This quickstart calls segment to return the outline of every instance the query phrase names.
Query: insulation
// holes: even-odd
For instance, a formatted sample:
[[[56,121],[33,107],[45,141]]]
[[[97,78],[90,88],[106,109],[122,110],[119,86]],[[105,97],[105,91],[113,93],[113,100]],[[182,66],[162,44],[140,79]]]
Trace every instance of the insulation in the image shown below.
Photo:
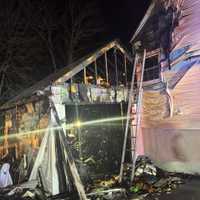
[[[143,96],[143,120],[146,127],[146,124],[157,124],[158,121],[162,120],[167,117],[169,117],[169,99],[166,93],[167,92],[162,93],[159,91],[150,91],[152,92],[146,91]]]

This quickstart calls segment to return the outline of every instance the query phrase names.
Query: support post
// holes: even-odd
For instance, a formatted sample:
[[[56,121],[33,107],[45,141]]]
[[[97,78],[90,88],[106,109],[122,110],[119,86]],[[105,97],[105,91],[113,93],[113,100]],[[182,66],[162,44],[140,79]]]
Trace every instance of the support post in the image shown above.
[[[98,84],[98,80],[97,82],[98,77],[97,64],[97,60],[94,61],[95,67],[95,74],[96,86]]]
[[[77,128],[78,134],[78,138],[80,147],[79,152],[79,157],[81,161],[81,164],[83,159],[82,158],[82,153],[81,138],[81,130],[79,126]],[[79,104],[75,103],[75,108],[76,116],[77,124],[79,121],[79,114],[78,105]]]
[[[109,78],[108,75],[109,77],[108,72],[108,63],[107,56],[107,52],[105,52],[105,61],[106,75],[106,82],[108,86],[109,82]]]
[[[63,128],[61,128],[60,131],[59,132],[61,144],[62,144],[65,150],[64,153],[65,157],[68,161],[69,166],[70,168],[71,174],[74,180],[74,183],[78,192],[80,199],[81,200],[88,200],[86,196],[85,190],[79,175],[74,159],[68,142],[66,137],[65,136]],[[51,107],[54,114],[55,119],[57,123],[60,127],[62,127],[62,126],[59,119],[56,109],[52,101],[51,103]]]
[[[86,66],[84,69],[84,84],[87,84],[87,75]]]
[[[114,51],[115,61],[115,70],[116,84],[117,88],[119,84],[118,75],[118,69],[117,56],[117,50],[115,47]]]
[[[124,55],[124,61],[125,73],[124,71],[125,75],[125,86],[127,87],[128,86],[127,79],[127,62],[126,55]]]

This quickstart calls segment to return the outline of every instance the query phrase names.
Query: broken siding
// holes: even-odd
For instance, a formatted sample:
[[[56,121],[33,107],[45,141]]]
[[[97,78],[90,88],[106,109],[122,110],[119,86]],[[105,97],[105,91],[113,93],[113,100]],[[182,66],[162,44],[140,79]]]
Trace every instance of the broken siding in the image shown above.
[[[194,65],[182,78],[176,86],[172,92],[174,105],[174,117],[156,121],[150,124],[151,120],[147,123],[152,125],[147,128],[143,128],[144,148],[145,154],[149,155],[152,159],[156,161],[159,166],[171,171],[175,171],[189,173],[199,173],[199,167],[200,159],[197,153],[200,144],[199,141],[199,122],[200,118],[199,97],[199,76],[200,78],[199,69],[199,65]],[[157,118],[162,112],[162,108],[158,110],[154,108],[154,111],[158,114]]]
[[[175,47],[174,50],[182,48],[186,46],[190,45],[190,50],[189,48],[188,53],[200,49],[200,45],[199,41],[200,37],[199,31],[200,33],[200,26],[199,15],[200,1],[194,0],[186,0],[183,2],[182,11],[182,17],[179,23],[179,26],[177,27],[176,28],[173,35],[174,37],[178,37],[182,38],[180,40]]]
[[[195,64],[186,74],[182,79],[177,85],[172,92],[173,97],[174,101],[174,115],[175,115],[172,123],[175,124],[177,128],[195,129],[200,128],[200,122],[199,124],[200,118],[200,68],[200,64]]]
[[[162,167],[171,171],[176,171],[190,173],[200,173],[199,167],[200,165],[200,157],[198,153],[200,144],[200,98],[200,64],[195,64],[185,75],[181,80],[171,92],[173,97],[174,109],[174,114],[172,118],[166,118],[162,116],[163,110],[167,106],[162,106],[162,108],[159,108],[159,104],[165,103],[157,93],[157,101],[155,96],[155,101],[147,101],[148,106],[150,110],[143,114],[145,118],[147,114],[149,120],[143,121],[142,128],[144,147],[145,154],[151,157],[155,161]],[[146,105],[146,98],[147,94],[144,97],[144,105]]]
[[[143,125],[148,127],[154,125],[152,124],[157,124],[157,122],[162,120],[169,116],[168,100],[168,96],[164,93],[163,94],[159,91],[145,91],[143,97]]]
[[[5,113],[5,119],[3,124],[3,131],[1,139],[1,143],[0,154],[1,156],[5,155],[10,152],[9,151],[9,150],[13,149],[15,154],[14,157],[19,158],[27,148],[37,149],[39,147],[41,139],[42,139],[43,133],[46,128],[48,124],[48,117],[47,108],[44,101],[40,101],[36,103],[28,103],[22,106],[16,106],[15,109],[11,109],[6,112]]]
[[[164,95],[157,92],[145,92],[144,95],[143,104],[144,108],[144,112],[143,116],[146,121],[143,121],[144,127],[148,127],[150,128],[154,123],[157,127],[168,128],[172,127],[174,128],[193,129],[200,128],[200,97],[199,90],[200,92],[200,64],[195,64],[185,75],[181,80],[171,92],[173,99],[173,103],[174,109],[172,118],[167,117],[167,110],[165,110],[167,106],[167,102]],[[147,124],[151,124],[150,126]]]
[[[172,36],[173,36],[172,46],[174,47],[170,56],[172,68],[170,71],[167,67],[163,70],[164,80],[167,81],[170,88],[170,92],[173,99],[173,115],[170,119],[169,112],[169,103],[164,92],[153,89],[153,91],[144,91],[143,106],[142,133],[139,138],[143,142],[139,145],[144,149],[143,153],[151,158],[162,168],[167,170],[188,173],[200,173],[200,157],[198,153],[200,144],[200,91],[200,67],[199,60],[200,50],[200,45],[199,41],[200,37],[199,15],[200,1],[190,0],[184,0],[182,7],[182,16]]]

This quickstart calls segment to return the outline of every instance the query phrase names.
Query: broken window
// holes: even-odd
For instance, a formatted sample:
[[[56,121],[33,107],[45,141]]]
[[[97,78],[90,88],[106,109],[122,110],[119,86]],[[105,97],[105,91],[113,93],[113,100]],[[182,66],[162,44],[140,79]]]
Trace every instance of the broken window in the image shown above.
[[[146,59],[145,66],[144,77],[144,81],[150,81],[156,79],[158,79],[160,76],[160,67],[158,61],[158,55],[151,57]]]

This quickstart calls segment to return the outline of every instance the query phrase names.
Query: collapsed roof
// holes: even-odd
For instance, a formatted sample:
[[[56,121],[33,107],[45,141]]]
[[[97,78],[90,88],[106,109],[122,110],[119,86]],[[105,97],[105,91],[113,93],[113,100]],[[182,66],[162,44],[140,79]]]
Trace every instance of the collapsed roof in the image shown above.
[[[132,59],[133,60],[131,55],[121,43],[119,40],[114,40],[104,45],[100,48],[84,57],[65,67],[54,73],[49,75],[49,76],[38,82],[31,87],[25,90],[17,96],[10,100],[0,107],[0,110],[5,110],[10,108],[16,105],[20,105],[27,101],[29,98],[36,99],[39,97],[37,95],[38,91],[42,91],[46,89],[49,86],[54,85],[63,84],[68,81],[74,76],[84,69],[86,67],[93,63],[107,52],[110,50],[116,49],[117,50],[126,57],[127,61],[127,62],[132,63]],[[111,65],[115,65],[113,64],[110,62]]]

